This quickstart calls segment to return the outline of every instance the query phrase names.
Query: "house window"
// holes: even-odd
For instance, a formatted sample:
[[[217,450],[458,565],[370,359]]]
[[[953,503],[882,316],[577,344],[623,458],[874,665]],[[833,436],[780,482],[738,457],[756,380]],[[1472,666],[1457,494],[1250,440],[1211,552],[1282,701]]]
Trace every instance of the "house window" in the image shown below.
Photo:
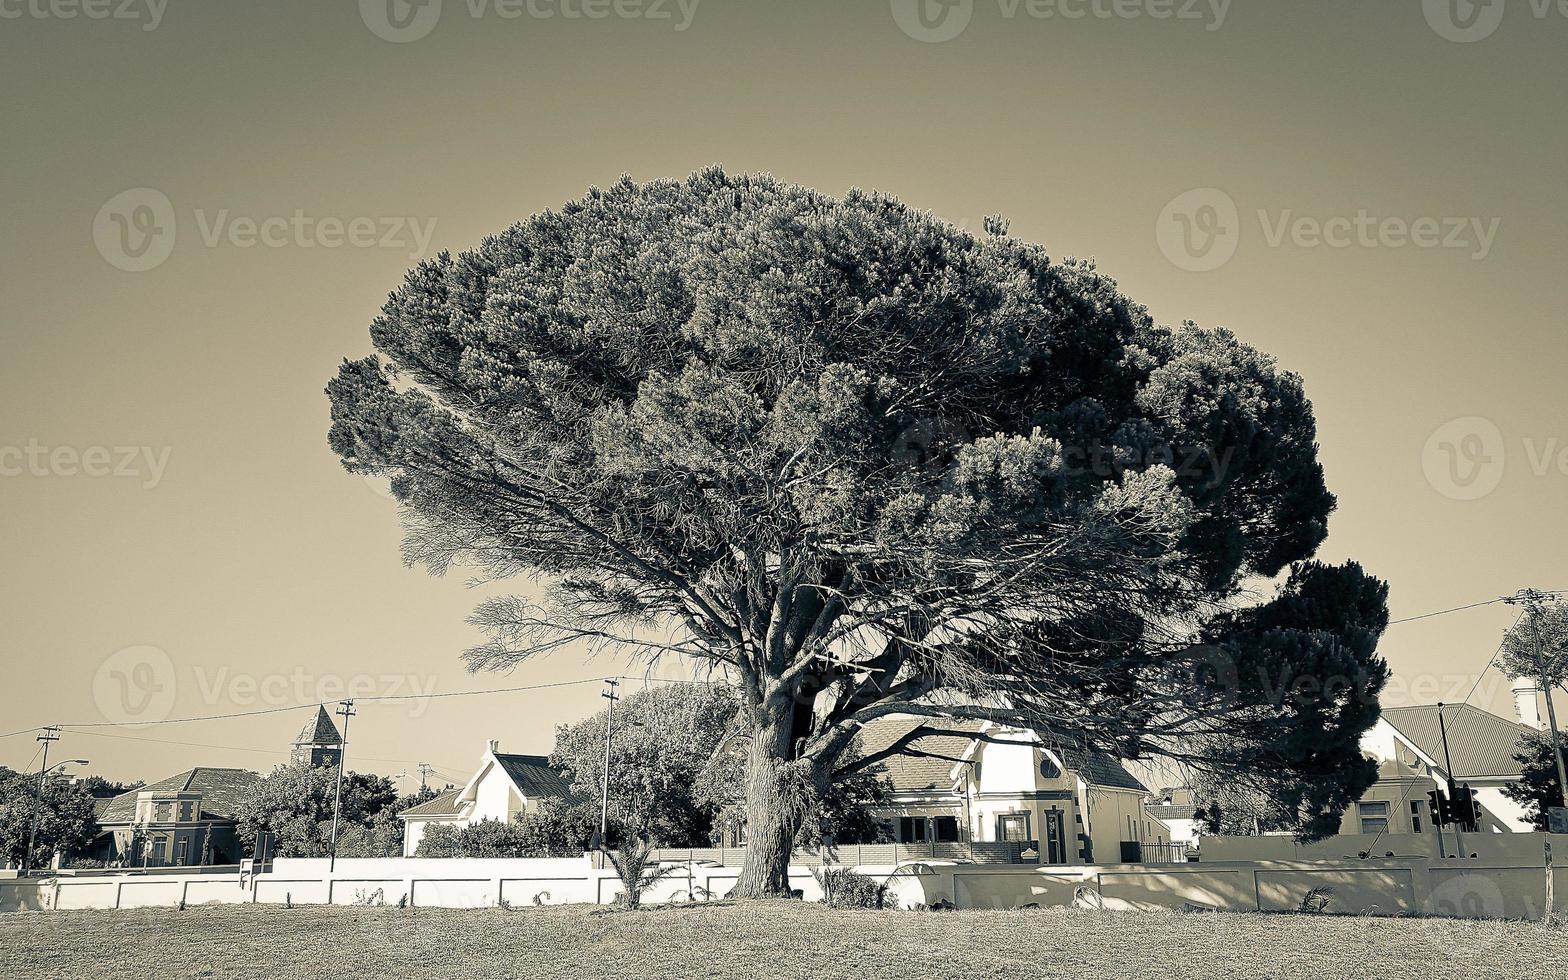
[[[1424,804],[1420,801],[1412,801],[1410,805],[1411,811],[1411,816],[1412,832],[1416,834],[1422,833],[1422,809]]]
[[[998,814],[997,821],[997,839],[1001,841],[1030,841],[1029,818],[1029,813]]]
[[[193,818],[193,804],[187,800],[179,804],[179,822],[190,822]]]
[[[1358,803],[1358,813],[1360,821],[1360,832],[1364,834],[1379,834],[1384,833],[1388,830],[1390,809],[1388,801],[1374,801]]]
[[[959,842],[959,834],[957,818],[953,816],[940,816],[932,819],[934,840],[941,843],[954,842]]]
[[[928,841],[928,822],[926,817],[911,817],[905,816],[899,818],[899,825],[898,838],[901,843],[916,843]]]

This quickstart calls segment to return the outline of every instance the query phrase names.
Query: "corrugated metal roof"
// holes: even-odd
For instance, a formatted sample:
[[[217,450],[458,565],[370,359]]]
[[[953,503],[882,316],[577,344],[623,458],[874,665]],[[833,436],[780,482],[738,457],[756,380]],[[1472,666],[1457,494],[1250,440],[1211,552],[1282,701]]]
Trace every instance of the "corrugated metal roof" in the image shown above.
[[[1444,706],[1443,713],[1456,779],[1484,776],[1519,776],[1522,766],[1512,757],[1520,748],[1519,742],[1531,729],[1468,704]],[[1383,708],[1382,717],[1401,734],[1441,767],[1445,765],[1437,705]]]
[[[116,796],[109,800],[98,819],[100,824],[131,823],[134,819],[138,794],[145,792],[196,792],[202,795],[202,818],[224,820],[233,819],[238,802],[247,789],[261,778],[256,772],[239,769],[196,767],[160,781]]]
[[[563,797],[569,794],[570,785],[559,771],[551,766],[547,756],[496,753],[497,760],[520,791],[528,798]]]

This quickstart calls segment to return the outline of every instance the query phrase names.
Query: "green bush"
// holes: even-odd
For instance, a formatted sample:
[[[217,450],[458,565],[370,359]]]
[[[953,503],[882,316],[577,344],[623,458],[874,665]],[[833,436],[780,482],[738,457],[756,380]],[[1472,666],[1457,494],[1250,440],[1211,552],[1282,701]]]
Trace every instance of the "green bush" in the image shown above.
[[[824,901],[831,908],[862,908],[879,909],[884,907],[886,887],[872,878],[846,868],[825,868],[812,871],[824,893]]]

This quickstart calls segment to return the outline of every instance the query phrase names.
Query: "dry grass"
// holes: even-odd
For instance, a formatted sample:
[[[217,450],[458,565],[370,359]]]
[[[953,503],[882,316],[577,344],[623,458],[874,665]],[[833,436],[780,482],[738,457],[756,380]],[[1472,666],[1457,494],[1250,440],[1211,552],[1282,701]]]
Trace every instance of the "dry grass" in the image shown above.
[[[814,905],[776,901],[609,912],[585,907],[467,910],[237,906],[103,912],[10,913],[0,917],[0,978],[20,978],[351,977],[530,978],[920,978],[924,980],[1025,977],[1227,980],[1284,978],[1409,980],[1562,977],[1568,958],[1568,930],[1538,924],[1296,915],[1027,911],[893,912],[833,911]]]

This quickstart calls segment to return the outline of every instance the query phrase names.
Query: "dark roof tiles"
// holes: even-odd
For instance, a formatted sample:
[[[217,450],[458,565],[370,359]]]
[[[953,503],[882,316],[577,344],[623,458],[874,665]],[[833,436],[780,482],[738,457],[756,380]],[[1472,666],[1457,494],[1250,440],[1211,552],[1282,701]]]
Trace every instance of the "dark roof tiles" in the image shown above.
[[[134,820],[138,794],[145,792],[189,792],[200,793],[202,798],[202,817],[206,819],[233,820],[238,802],[245,792],[260,779],[260,775],[248,770],[224,768],[196,767],[152,784],[135,789],[111,798],[103,808],[98,820],[100,824],[130,823]]]

